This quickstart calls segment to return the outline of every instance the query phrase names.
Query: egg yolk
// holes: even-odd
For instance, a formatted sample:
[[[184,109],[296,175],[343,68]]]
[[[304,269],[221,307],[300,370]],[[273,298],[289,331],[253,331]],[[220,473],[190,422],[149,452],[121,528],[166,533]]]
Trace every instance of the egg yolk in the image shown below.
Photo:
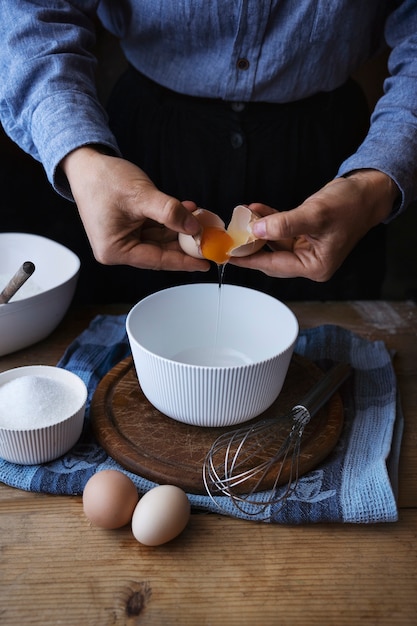
[[[230,257],[230,251],[234,246],[234,240],[224,229],[216,227],[205,227],[202,234],[200,246],[201,252],[206,259],[213,261],[220,265],[226,263]]]

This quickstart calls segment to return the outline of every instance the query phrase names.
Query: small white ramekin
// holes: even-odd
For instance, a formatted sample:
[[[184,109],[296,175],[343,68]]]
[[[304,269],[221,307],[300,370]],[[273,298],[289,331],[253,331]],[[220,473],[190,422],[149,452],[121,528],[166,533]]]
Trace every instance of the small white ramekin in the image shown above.
[[[17,367],[0,373],[0,386],[22,376],[33,376],[48,377],[65,385],[70,386],[76,398],[75,409],[68,416],[59,418],[56,422],[49,420],[48,425],[31,429],[0,427],[0,457],[13,463],[30,465],[51,461],[61,456],[74,446],[81,434],[83,425],[87,395],[87,389],[85,383],[75,374],[62,368],[43,365]]]

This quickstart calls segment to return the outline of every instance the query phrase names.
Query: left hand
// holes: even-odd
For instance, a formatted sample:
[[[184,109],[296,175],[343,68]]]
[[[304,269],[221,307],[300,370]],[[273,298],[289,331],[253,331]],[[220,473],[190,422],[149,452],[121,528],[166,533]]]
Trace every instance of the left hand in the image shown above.
[[[231,258],[230,263],[243,267],[259,270],[270,276],[282,278],[303,277],[319,282],[327,281],[333,275],[356,244],[370,229],[388,217],[399,192],[398,188],[391,178],[379,171],[366,169],[355,171],[347,177],[335,179],[303,202],[300,206],[288,211],[278,212],[271,208],[261,204],[251,204],[250,208],[263,217],[254,223],[252,230],[256,236],[269,242],[272,252],[261,251],[254,255],[242,258]]]

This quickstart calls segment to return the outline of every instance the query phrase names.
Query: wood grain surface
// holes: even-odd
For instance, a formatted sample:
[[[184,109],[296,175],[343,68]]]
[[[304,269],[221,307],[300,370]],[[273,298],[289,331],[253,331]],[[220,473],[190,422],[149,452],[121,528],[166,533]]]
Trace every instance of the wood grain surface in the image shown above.
[[[129,525],[116,531],[105,531],[90,525],[84,516],[81,497],[63,497],[25,492],[0,484],[0,625],[5,626],[72,626],[79,624],[85,626],[275,626],[415,626],[417,622],[417,305],[412,302],[305,302],[289,303],[303,328],[329,323],[340,325],[369,340],[382,340],[395,355],[394,360],[405,423],[399,474],[399,521],[391,524],[359,525],[314,524],[299,526],[282,526],[242,521],[214,514],[193,513],[185,532],[172,542],[157,548],[145,547],[134,540]],[[0,358],[0,370],[31,364],[55,365],[68,345],[89,323],[95,315],[127,312],[129,306],[74,309],[50,337],[28,349]]]
[[[94,395],[91,407],[92,426],[97,439],[110,456],[131,472],[158,483],[175,484],[190,493],[206,494],[202,478],[202,467],[206,454],[217,437],[237,427],[205,428],[186,424],[172,419],[164,415],[151,405],[141,390],[131,357],[120,363],[107,374],[100,383]],[[298,403],[314,384],[322,377],[323,373],[313,362],[298,355],[293,355],[286,379],[279,397],[269,409],[246,424],[252,424],[264,418],[276,418],[276,424],[274,428],[277,438],[264,453],[264,458],[269,458],[288,434],[292,425],[291,420],[282,418],[293,406]],[[318,465],[331,451],[338,441],[343,424],[343,407],[339,393],[335,394],[328,403],[308,424],[303,435],[299,467],[300,476]],[[259,490],[271,488],[280,466],[279,462],[259,485]],[[279,485],[287,482],[290,475],[290,459],[283,466]]]

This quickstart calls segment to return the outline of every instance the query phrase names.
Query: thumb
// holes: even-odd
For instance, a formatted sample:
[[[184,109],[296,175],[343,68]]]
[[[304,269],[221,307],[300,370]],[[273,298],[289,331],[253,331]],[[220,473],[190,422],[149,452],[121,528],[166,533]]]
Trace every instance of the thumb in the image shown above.
[[[275,213],[256,220],[252,225],[252,232],[257,238],[274,241],[272,240],[289,239],[301,236],[309,232],[312,226],[312,217],[311,212],[307,211],[303,206],[301,206],[291,210]]]
[[[157,222],[176,232],[182,232],[187,234],[194,235],[199,232],[201,227],[199,222],[196,217],[192,214],[192,207],[190,202],[182,204],[179,200],[160,191],[152,185],[150,194],[147,199],[148,200],[143,211],[144,216]]]

